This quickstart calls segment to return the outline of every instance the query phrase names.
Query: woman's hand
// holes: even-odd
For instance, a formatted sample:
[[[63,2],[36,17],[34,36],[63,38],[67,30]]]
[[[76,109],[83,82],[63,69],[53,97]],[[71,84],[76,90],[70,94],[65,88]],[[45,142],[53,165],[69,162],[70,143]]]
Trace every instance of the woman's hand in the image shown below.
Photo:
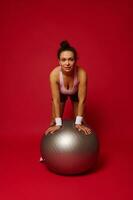
[[[80,125],[77,124],[76,123],[75,128],[79,129],[77,130],[82,132],[83,131],[85,135],[87,135],[92,134],[91,129],[84,125]]]
[[[54,125],[54,126],[48,128],[45,133],[47,135],[49,133],[53,134],[55,132],[61,128],[63,126],[58,126]]]

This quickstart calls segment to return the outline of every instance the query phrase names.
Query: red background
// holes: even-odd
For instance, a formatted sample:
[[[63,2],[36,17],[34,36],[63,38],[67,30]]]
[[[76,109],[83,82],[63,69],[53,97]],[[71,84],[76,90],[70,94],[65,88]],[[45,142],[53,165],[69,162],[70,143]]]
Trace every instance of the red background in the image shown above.
[[[131,94],[131,76],[128,49],[129,41],[129,20],[131,16],[132,9],[128,1],[124,0],[100,1],[96,0],[90,1],[85,0],[69,1],[33,1],[28,0],[23,1],[8,0],[1,2],[0,10],[1,16],[0,51],[1,57],[0,61],[1,87],[0,110],[1,108],[0,129],[0,190],[0,198],[3,200],[12,199],[16,200],[53,199],[74,199],[78,200],[85,199],[106,199],[110,200],[121,199],[131,199],[132,173],[132,152],[133,154],[132,142],[133,138],[131,128],[131,105],[132,101]],[[87,120],[90,125],[97,133],[101,143],[100,160],[96,172],[84,176],[68,177],[58,176],[48,171],[45,166],[39,164],[39,146],[41,135],[48,126],[50,121],[51,107],[49,80],[49,73],[58,63],[56,55],[60,42],[66,38],[77,50],[79,57],[78,63],[84,67],[88,74],[89,79],[88,86],[88,92],[86,106]],[[72,109],[69,101],[65,110],[64,118],[71,118]]]

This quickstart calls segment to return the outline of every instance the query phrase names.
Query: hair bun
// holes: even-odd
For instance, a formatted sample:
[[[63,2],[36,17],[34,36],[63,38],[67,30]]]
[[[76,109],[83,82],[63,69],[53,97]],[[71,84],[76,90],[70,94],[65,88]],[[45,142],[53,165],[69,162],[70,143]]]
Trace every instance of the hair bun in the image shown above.
[[[70,47],[69,43],[67,42],[69,41],[64,40],[66,41],[62,41],[60,44],[61,48],[64,48],[62,49]]]

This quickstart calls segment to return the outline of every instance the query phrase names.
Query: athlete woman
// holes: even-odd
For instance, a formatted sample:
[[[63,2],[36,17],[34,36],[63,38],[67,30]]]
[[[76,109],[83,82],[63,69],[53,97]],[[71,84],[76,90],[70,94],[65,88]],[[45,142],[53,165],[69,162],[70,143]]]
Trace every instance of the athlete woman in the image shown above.
[[[87,128],[84,118],[85,110],[85,106],[87,87],[87,74],[86,72],[81,66],[77,65],[77,53],[76,49],[69,44],[68,41],[62,41],[58,50],[57,55],[59,63],[59,66],[56,67],[51,71],[50,76],[50,82],[52,98],[52,111],[50,127],[46,130],[46,134],[50,133],[54,133],[61,128],[63,124],[62,119],[65,105],[66,101],[69,97],[72,103],[74,112],[75,122],[75,128],[76,128],[83,133],[87,135],[87,134],[91,134],[91,130],[88,126]]]

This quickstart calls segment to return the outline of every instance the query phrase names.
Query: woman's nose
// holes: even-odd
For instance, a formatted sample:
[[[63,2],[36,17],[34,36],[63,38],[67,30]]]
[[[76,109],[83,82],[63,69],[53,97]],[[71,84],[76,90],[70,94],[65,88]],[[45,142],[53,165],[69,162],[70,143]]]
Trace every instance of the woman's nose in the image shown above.
[[[66,61],[66,64],[69,65],[69,61]]]

